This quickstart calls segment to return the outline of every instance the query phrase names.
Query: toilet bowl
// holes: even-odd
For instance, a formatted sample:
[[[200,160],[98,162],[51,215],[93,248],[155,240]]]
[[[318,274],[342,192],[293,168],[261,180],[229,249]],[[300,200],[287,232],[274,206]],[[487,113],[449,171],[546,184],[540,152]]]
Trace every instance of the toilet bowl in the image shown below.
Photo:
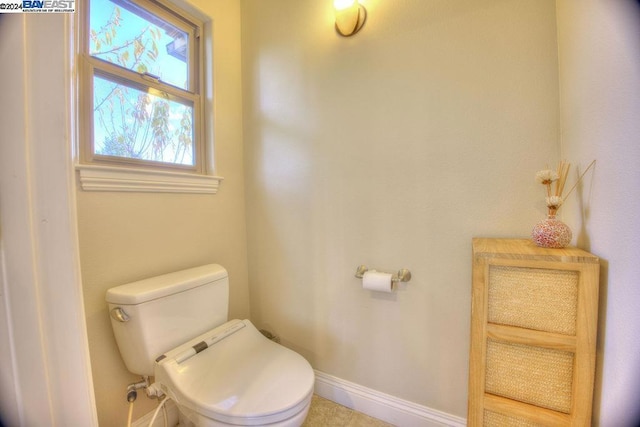
[[[181,414],[180,426],[194,425],[199,427],[220,426],[252,426],[291,427],[300,426],[307,415],[313,394],[314,374],[310,365],[301,355],[264,337],[249,320],[227,320],[228,278],[226,270],[219,265],[211,264],[111,288],[106,297],[111,315],[111,320],[118,347],[128,369],[134,373],[155,378],[154,388],[158,388],[169,398],[174,400]]]
[[[155,366],[155,381],[161,385],[162,390],[182,408],[182,412],[197,426],[225,426],[232,425],[255,426],[299,426],[304,420],[308,411],[313,391],[314,377],[312,369],[306,360],[296,353],[267,339],[247,320],[233,320],[163,354]],[[203,351],[195,353],[194,346],[201,342],[212,343]]]

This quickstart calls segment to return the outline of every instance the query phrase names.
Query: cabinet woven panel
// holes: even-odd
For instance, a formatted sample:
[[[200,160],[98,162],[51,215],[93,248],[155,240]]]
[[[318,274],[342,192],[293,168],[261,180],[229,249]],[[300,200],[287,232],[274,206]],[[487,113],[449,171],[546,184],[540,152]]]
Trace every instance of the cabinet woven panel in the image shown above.
[[[569,352],[504,342],[487,339],[485,391],[489,393],[545,408],[567,413],[571,411],[571,398],[574,354]]]
[[[578,273],[574,271],[552,270],[499,266],[491,266],[489,272],[488,307],[488,322],[569,335],[575,335],[576,327],[577,297],[578,287]]]
[[[545,425],[539,424],[522,418],[518,418],[498,413],[491,411],[485,410],[483,418],[483,425],[486,427],[546,427]]]

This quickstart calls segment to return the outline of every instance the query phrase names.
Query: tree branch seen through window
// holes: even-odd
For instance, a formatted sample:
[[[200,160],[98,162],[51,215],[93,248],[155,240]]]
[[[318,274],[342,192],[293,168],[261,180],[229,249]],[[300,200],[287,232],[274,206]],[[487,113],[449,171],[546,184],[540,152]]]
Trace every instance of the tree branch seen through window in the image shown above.
[[[194,131],[195,100],[192,95],[189,68],[193,63],[188,54],[189,34],[166,20],[125,0],[91,0],[88,38],[89,44],[89,56],[100,60],[92,62],[94,70],[92,78],[93,96],[93,150],[95,155],[191,166],[195,164]],[[114,73],[112,68],[101,66],[103,62],[116,65],[120,71]],[[164,85],[169,85],[175,88],[170,94]],[[138,77],[143,77],[149,84],[141,84]]]

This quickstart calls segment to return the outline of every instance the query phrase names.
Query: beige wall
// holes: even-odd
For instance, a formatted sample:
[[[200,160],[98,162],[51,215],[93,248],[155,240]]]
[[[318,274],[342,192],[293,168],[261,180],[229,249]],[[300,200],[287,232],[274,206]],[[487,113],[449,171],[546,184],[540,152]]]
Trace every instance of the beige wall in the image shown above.
[[[230,276],[230,316],[246,318],[249,314],[242,149],[240,60],[240,10],[238,1],[202,1],[191,2],[213,19],[214,43],[215,140],[216,173],[225,178],[217,195],[110,193],[78,191],[79,236],[84,296],[92,366],[100,427],[125,425],[127,412],[126,385],[140,379],[127,372],[116,347],[104,298],[106,290],[112,286],[147,277],[211,262],[220,263],[228,269]],[[135,405],[134,419],[153,409],[154,404],[141,393]]]
[[[581,191],[566,203],[565,219],[577,233],[577,244],[601,257],[602,261],[598,362],[594,416],[597,424],[605,427],[638,425],[640,414],[638,399],[640,392],[640,309],[640,278],[640,242],[640,197],[640,146],[638,138],[640,134],[640,100],[638,93],[640,82],[640,5],[633,1],[557,0],[561,92],[562,154],[583,170],[592,159],[597,159],[595,171],[587,176]]]
[[[525,236],[544,213],[543,196],[533,178],[536,171],[558,160],[559,128],[555,2],[551,0],[416,0],[396,1],[367,0],[368,20],[362,32],[350,39],[339,38],[333,30],[331,1],[242,0],[245,163],[251,311],[253,320],[280,335],[284,343],[307,357],[315,368],[337,377],[458,416],[466,416],[470,304],[470,248],[472,236]],[[379,295],[363,290],[353,275],[358,264],[389,271],[407,267],[414,273],[411,282],[396,293]]]

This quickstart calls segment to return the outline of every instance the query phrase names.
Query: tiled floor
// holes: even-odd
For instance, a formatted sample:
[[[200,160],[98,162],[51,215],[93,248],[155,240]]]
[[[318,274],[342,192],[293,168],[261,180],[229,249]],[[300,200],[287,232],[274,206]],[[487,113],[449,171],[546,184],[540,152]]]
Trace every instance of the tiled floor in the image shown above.
[[[314,395],[310,409],[307,418],[301,427],[392,427],[392,425],[360,413],[321,397]]]

